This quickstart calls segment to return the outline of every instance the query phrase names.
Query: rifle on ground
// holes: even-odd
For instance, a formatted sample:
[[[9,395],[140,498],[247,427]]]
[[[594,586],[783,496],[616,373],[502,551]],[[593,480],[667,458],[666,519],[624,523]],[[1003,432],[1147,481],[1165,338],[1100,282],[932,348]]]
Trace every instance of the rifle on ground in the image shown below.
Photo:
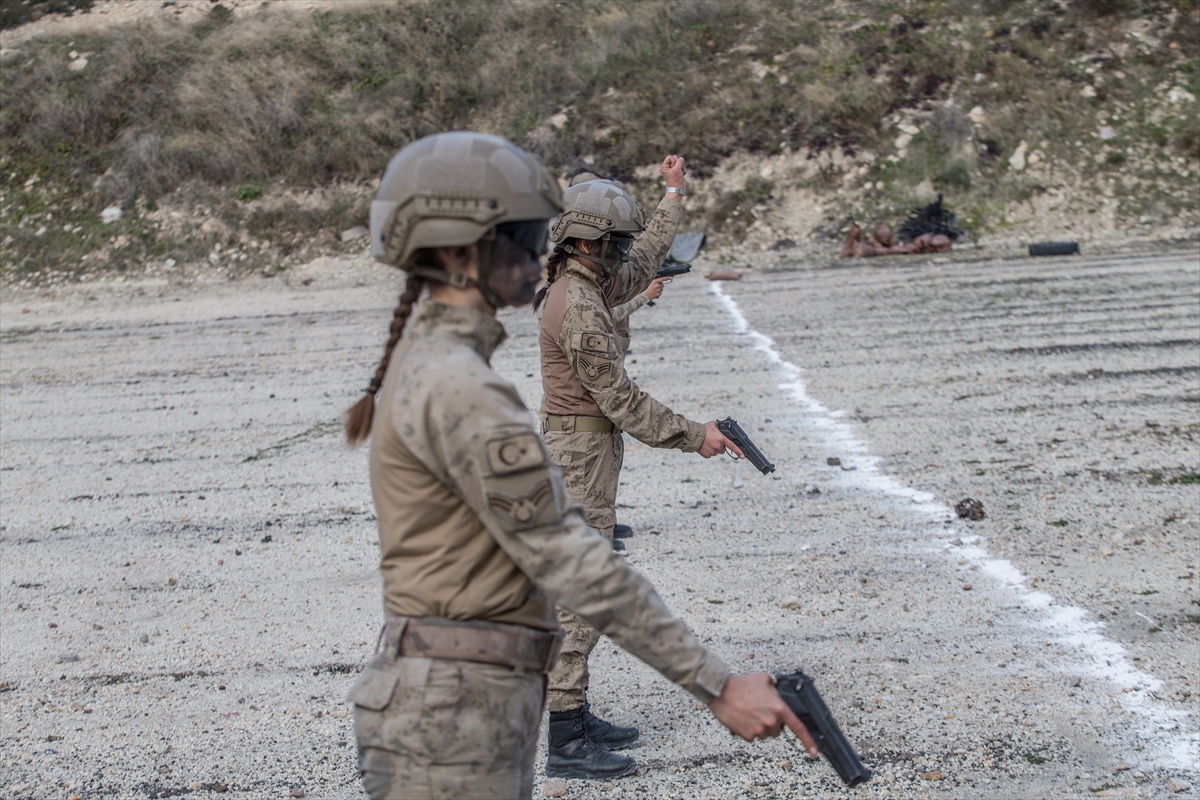
[[[717,426],[722,435],[737,445],[749,461],[764,474],[775,472],[775,467],[754,444],[749,437],[736,421],[728,416],[726,419],[717,421]]]
[[[852,787],[870,781],[872,772],[864,767],[854,750],[845,738],[836,721],[808,676],[799,671],[795,673],[775,675],[777,691],[815,739],[820,753],[824,755],[847,786]]]

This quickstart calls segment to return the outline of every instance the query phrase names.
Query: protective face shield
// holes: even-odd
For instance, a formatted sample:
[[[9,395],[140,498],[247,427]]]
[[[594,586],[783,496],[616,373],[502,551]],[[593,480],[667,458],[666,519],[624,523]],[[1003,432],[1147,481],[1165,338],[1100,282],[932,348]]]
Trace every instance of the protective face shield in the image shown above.
[[[492,294],[497,302],[489,298],[489,302],[496,308],[507,306],[524,306],[532,301],[542,277],[540,257],[547,252],[548,228],[542,220],[508,223],[497,227],[490,248],[490,256],[485,267],[481,260],[479,276],[480,289],[485,295]]]

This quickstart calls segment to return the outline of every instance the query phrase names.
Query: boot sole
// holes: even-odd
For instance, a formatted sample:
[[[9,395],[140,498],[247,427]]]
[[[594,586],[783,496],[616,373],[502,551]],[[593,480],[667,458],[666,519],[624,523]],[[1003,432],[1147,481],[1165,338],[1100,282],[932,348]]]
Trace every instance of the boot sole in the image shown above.
[[[576,769],[568,768],[561,768],[551,769],[548,765],[544,773],[548,777],[575,778],[599,780],[606,780],[619,778],[627,776],[633,773],[639,768],[635,761],[629,765],[625,770],[613,773],[598,774]]]

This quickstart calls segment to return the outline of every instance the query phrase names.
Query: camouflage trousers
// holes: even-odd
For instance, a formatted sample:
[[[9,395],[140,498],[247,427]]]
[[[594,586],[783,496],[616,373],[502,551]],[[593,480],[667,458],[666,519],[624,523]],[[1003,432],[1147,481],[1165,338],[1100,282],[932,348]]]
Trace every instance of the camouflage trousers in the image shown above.
[[[572,501],[582,505],[585,521],[611,542],[616,521],[616,497],[623,456],[622,433],[564,432],[546,431],[544,437],[551,460],[562,470],[567,491]],[[575,614],[560,607],[557,611],[557,617],[564,633],[562,648],[557,664],[549,674],[547,691],[550,711],[565,711],[579,707],[585,702],[589,679],[588,658],[601,635]]]
[[[545,676],[539,672],[517,673],[509,667],[465,661],[392,656],[386,651],[374,659],[350,692],[349,699],[356,704],[354,720],[361,776],[366,794],[374,800],[456,800],[460,798],[530,798],[533,790],[534,763],[545,695]]]

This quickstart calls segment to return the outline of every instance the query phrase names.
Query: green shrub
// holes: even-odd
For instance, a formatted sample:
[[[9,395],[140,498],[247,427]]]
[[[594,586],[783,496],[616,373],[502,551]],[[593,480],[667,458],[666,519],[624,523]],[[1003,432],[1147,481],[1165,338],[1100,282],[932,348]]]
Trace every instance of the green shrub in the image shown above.
[[[263,187],[247,184],[238,187],[235,191],[235,195],[239,201],[246,202],[250,202],[261,198],[264,192]]]

